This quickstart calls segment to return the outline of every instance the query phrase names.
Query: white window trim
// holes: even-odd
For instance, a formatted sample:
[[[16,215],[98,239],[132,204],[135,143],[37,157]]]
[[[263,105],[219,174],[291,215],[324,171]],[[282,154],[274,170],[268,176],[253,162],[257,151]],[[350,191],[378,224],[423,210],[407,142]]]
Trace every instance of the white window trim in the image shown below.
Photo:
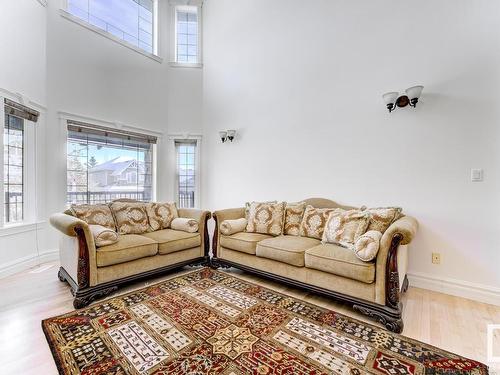
[[[37,199],[43,196],[43,190],[35,180],[40,178],[36,172],[36,165],[41,151],[35,146],[35,142],[39,142],[36,136],[36,131],[35,127],[43,128],[45,119],[46,107],[36,102],[21,94],[12,92],[6,89],[0,88],[0,131],[3,138],[5,116],[4,103],[5,98],[37,110],[40,114],[36,126],[25,120],[25,131],[24,135],[23,188],[23,221],[12,223],[4,223],[4,210],[5,208],[3,184],[0,188],[0,237],[24,232],[39,228],[44,222],[39,220],[37,216],[40,216],[40,211],[37,205]],[[0,145],[0,164],[2,167],[1,173],[3,173],[3,140]],[[1,179],[3,182],[3,175]]]
[[[101,120],[87,116],[75,114],[63,111],[59,111],[58,113],[61,128],[64,132],[64,153],[65,157],[64,158],[66,164],[67,160],[67,141],[68,137],[67,122],[69,120],[83,122],[118,130],[136,132],[157,137],[157,144],[152,146],[152,201],[155,201],[157,196],[157,165],[158,145],[160,144],[163,133],[157,132],[146,128],[120,123],[122,122]],[[65,187],[64,203],[61,201],[62,207],[67,207],[67,166],[65,165],[64,185]]]
[[[159,44],[158,12],[158,0],[153,0],[154,13],[153,18],[153,54],[150,53],[128,42],[117,37],[112,34],[93,25],[73,15],[67,11],[68,4],[67,0],[61,0],[60,15],[64,18],[90,30],[113,41],[153,60],[159,63],[163,63],[163,58],[159,56],[158,48]]]
[[[174,201],[177,202],[178,198],[178,188],[177,165],[176,151],[175,142],[177,141],[196,140],[195,171],[195,182],[196,180],[194,203],[194,208],[201,209],[202,205],[201,196],[201,188],[202,184],[201,175],[201,166],[202,140],[202,134],[179,134],[168,134],[168,141],[167,149],[168,153],[168,160],[170,160],[170,170],[172,171],[173,183]]]
[[[203,0],[169,0],[170,8],[170,60],[169,64],[171,67],[192,68],[202,68],[203,64],[202,47],[203,43],[202,36],[202,21],[203,23],[202,10]],[[197,12],[198,28],[197,63],[182,63],[177,61],[177,10],[185,7],[197,7]]]

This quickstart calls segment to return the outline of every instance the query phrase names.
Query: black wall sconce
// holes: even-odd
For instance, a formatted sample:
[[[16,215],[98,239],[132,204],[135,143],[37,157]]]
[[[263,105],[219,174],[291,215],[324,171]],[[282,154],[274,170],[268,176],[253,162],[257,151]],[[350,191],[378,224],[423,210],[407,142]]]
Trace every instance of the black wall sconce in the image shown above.
[[[225,131],[219,131],[219,135],[221,139],[222,143],[224,143],[229,140],[231,143],[234,139],[236,134],[236,130],[227,130]]]
[[[389,92],[384,94],[383,97],[385,103],[390,113],[397,108],[395,107],[405,107],[408,105],[415,108],[420,96],[424,86],[418,85],[409,88],[405,90],[405,94],[400,95],[400,93],[396,92]]]

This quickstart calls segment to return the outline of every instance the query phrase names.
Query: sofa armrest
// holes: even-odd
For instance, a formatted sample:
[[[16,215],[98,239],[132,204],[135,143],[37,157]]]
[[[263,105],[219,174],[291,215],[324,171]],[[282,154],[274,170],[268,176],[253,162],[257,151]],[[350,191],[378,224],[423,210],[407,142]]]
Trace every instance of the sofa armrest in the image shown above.
[[[380,242],[380,246],[376,261],[376,302],[382,304],[392,307],[396,307],[399,303],[399,275],[397,266],[398,262],[397,258],[399,245],[408,245],[414,238],[418,229],[418,224],[417,220],[410,216],[405,216],[392,223],[384,233]]]
[[[213,237],[212,242],[212,254],[214,258],[217,257],[218,249],[219,245],[220,229],[220,224],[225,220],[232,220],[241,218],[245,218],[245,207],[241,208],[233,208],[215,211],[212,215],[215,221],[215,225]]]
[[[71,247],[64,247],[60,246],[59,251],[61,254],[60,258],[73,262],[77,262],[77,280],[74,280],[80,289],[95,285],[97,280],[96,248],[93,235],[90,230],[89,225],[84,221],[70,215],[61,213],[51,215],[49,220],[52,226],[64,235],[71,237],[75,237],[78,245],[78,254],[75,254],[76,250]],[[65,264],[60,265],[64,267]]]
[[[182,209],[178,209],[178,213],[179,217],[193,219],[198,221],[199,227],[198,231],[201,237],[201,242],[204,247],[204,256],[209,258],[209,252],[210,246],[208,230],[208,221],[211,217],[211,213],[208,211],[196,209],[180,208]]]

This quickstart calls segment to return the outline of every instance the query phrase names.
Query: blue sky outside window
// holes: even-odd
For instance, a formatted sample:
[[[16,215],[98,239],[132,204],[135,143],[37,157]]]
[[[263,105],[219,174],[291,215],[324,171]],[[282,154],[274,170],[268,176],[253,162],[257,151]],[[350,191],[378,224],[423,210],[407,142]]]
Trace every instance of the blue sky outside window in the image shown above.
[[[153,48],[153,0],[68,0],[68,12],[92,25],[101,29],[149,53],[154,53]]]

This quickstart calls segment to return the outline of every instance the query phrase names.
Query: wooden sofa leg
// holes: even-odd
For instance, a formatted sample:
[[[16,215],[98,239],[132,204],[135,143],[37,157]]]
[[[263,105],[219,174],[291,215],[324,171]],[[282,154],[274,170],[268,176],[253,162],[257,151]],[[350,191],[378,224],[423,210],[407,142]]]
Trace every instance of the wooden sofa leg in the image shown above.
[[[372,318],[380,323],[387,329],[392,332],[399,333],[403,332],[404,325],[401,312],[403,307],[400,305],[399,309],[391,313],[373,309],[367,307],[354,304],[353,307],[354,310]]]
[[[112,286],[102,289],[89,289],[81,291],[75,291],[75,298],[73,302],[74,309],[80,309],[85,307],[89,305],[93,301],[99,298],[104,297],[112,293],[118,289],[118,286]]]
[[[210,261],[210,266],[212,269],[225,268],[230,268],[231,266],[227,264],[215,257],[212,257]]]

